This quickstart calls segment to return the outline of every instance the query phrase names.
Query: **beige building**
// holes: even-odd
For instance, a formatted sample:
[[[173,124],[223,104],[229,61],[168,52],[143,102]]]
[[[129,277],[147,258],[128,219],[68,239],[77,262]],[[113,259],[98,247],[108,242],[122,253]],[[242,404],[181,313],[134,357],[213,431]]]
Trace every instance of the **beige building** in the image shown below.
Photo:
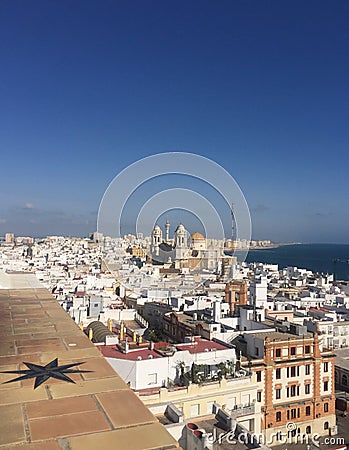
[[[13,233],[6,233],[5,236],[5,243],[14,243],[15,240],[14,235]]]
[[[186,387],[177,387],[170,389],[162,388],[155,392],[149,392],[148,390],[138,391],[138,394],[145,405],[146,405],[155,416],[164,415],[169,405],[174,406],[179,412],[179,421],[185,421],[204,416],[215,414],[221,406],[227,411],[240,423],[248,430],[255,433],[260,433],[261,417],[261,404],[257,402],[257,387],[258,385],[255,374],[242,376],[238,378],[224,378],[220,381],[213,381],[200,384],[191,384]]]

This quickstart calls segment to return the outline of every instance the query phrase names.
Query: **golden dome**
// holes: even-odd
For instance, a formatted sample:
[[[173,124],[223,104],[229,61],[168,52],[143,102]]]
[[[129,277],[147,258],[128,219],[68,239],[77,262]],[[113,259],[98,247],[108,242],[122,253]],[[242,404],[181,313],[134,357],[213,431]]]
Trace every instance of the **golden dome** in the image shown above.
[[[191,236],[191,239],[194,240],[205,240],[205,238],[202,234],[198,232],[194,232]]]

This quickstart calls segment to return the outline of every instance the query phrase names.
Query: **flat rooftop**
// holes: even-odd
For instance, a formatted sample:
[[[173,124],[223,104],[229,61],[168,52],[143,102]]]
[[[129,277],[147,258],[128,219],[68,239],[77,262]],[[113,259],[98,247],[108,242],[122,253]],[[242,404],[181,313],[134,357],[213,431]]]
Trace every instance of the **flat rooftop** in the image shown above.
[[[232,432],[227,432],[221,425],[213,415],[208,416],[196,419],[195,418],[191,420],[200,429],[202,429],[209,433],[213,442],[213,450],[247,450],[253,448],[257,447],[248,443],[244,443],[240,442],[236,435]]]
[[[169,449],[178,448],[178,444],[174,439],[111,367],[101,354],[46,289],[34,287],[30,288],[30,280],[24,275],[25,279],[13,280],[6,284],[7,289],[0,289],[0,315],[1,319],[0,338],[0,449],[27,450],[68,450],[123,449],[128,448],[135,450],[164,448]],[[3,373],[10,371],[29,370],[28,365],[44,366],[51,362],[51,367],[55,365],[56,357],[58,366],[72,365],[65,373],[74,383],[50,377],[41,377],[11,381],[25,375],[25,373]],[[34,381],[43,382],[34,389]],[[89,372],[69,372],[69,370],[83,370]],[[8,287],[19,285],[18,289]]]
[[[342,348],[340,349],[335,349],[334,351],[336,356],[335,359],[335,365],[339,367],[349,370],[349,348]]]
[[[130,360],[131,361],[135,361],[140,358],[145,359],[158,358],[162,358],[162,355],[153,350],[150,350],[146,348],[137,350],[131,350],[126,353],[119,350],[116,345],[99,345],[98,348],[104,357],[110,358]]]
[[[206,352],[204,351],[222,350],[226,350],[230,348],[229,346],[221,344],[217,342],[208,340],[201,338],[195,338],[194,342],[190,343],[180,344],[175,344],[175,346],[179,352],[185,350],[192,354]]]
[[[310,333],[306,333],[303,335],[298,335],[287,332],[275,331],[269,331],[265,332],[247,333],[250,335],[264,339],[268,337],[269,338],[273,341],[287,341],[288,339],[293,340],[302,340],[304,336],[304,338],[313,338],[313,335]]]
[[[157,351],[157,346],[155,343],[155,349],[151,350],[148,348],[140,348],[136,350],[131,349],[126,353],[120,350],[117,345],[98,345],[97,347],[104,357],[134,361],[141,359],[150,359],[163,358],[169,356],[160,352],[160,348],[158,345],[159,351]],[[199,337],[196,337],[194,341],[190,343],[176,344],[166,344],[170,347],[175,347],[178,352],[183,351],[187,351],[192,354],[202,353],[217,350],[217,351],[230,349],[231,347],[214,341],[210,341]]]

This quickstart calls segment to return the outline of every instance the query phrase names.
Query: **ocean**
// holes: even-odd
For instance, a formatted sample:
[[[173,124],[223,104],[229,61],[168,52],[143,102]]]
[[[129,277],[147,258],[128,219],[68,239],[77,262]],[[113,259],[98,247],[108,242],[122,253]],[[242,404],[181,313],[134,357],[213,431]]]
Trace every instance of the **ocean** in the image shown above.
[[[294,245],[284,245],[276,248],[266,249],[254,249],[249,251],[246,262],[257,262],[273,264],[278,264],[280,269],[289,266],[295,266],[299,268],[305,268],[314,272],[325,273],[334,273],[335,268],[337,280],[349,280],[349,245],[333,244],[296,244]],[[235,253],[239,256],[239,252]],[[333,260],[337,260],[336,264]]]

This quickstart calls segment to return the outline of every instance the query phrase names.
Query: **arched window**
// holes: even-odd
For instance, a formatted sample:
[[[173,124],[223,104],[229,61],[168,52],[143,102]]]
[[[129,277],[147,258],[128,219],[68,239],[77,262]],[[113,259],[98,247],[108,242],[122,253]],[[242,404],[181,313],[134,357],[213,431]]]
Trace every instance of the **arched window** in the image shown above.
[[[311,426],[307,426],[306,429],[306,433],[309,434],[311,433]]]

